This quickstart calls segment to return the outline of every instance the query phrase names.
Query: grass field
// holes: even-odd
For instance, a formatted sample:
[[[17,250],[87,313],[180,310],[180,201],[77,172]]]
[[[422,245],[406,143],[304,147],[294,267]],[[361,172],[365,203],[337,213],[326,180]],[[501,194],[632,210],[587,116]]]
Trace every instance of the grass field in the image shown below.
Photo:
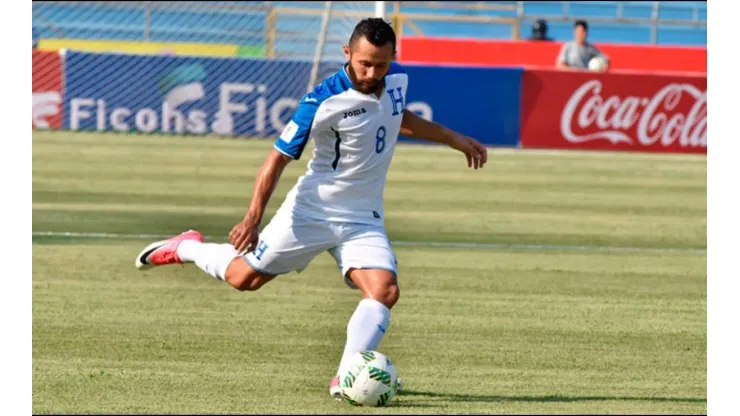
[[[320,255],[304,273],[283,275],[256,293],[236,292],[190,265],[137,272],[133,257],[148,241],[135,234],[175,234],[192,227],[221,242],[243,215],[251,194],[253,179],[272,142],[104,134],[34,133],[33,145],[33,413],[645,413],[706,414],[706,158],[693,156],[494,151],[485,170],[468,170],[462,156],[438,147],[398,146],[386,190],[386,224],[398,256],[402,297],[392,314],[390,330],[378,349],[392,358],[405,382],[405,390],[389,408],[356,408],[330,399],[327,389],[343,347],[346,323],[358,300],[358,293],[345,287],[329,254]],[[311,156],[307,149],[303,159],[288,166],[269,207],[269,219]],[[62,236],[62,232],[122,234],[114,238]],[[476,247],[453,246],[454,241],[482,243]]]

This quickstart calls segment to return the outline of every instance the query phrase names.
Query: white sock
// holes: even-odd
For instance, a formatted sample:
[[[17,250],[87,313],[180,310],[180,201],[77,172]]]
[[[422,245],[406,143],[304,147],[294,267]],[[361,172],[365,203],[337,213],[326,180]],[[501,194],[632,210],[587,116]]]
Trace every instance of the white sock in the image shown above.
[[[226,269],[234,258],[238,256],[237,252],[231,244],[199,243],[201,242],[190,240],[185,240],[180,243],[177,250],[178,257],[184,262],[193,262],[201,269],[218,280],[224,280]]]
[[[388,327],[390,315],[390,310],[383,304],[373,299],[367,298],[361,301],[349,321],[347,328],[347,337],[344,352],[338,370],[338,374],[343,374],[349,365],[351,357],[356,353],[365,350],[375,350],[380,342]]]

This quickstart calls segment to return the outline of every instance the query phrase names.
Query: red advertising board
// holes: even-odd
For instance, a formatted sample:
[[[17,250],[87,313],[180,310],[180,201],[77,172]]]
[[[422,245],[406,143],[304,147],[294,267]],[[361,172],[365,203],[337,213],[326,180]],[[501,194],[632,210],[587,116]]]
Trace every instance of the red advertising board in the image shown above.
[[[453,39],[426,37],[422,38],[405,36],[401,39],[399,61],[408,64],[412,63],[427,64],[503,66],[529,66],[554,67],[558,55],[563,44],[558,42]],[[707,49],[698,47],[656,46],[646,45],[596,44],[598,48],[609,57],[612,71],[626,70],[652,72],[682,72],[707,73]]]
[[[521,123],[521,145],[525,148],[545,148],[697,153],[707,153],[707,122],[706,77],[674,76],[664,76],[644,74],[597,74],[593,73],[550,70],[531,70],[524,73],[523,83]]]
[[[60,56],[57,52],[42,52],[34,49],[32,52],[32,89],[33,103],[32,120],[33,128],[46,129],[59,129],[62,125],[62,105],[63,89],[62,64]]]

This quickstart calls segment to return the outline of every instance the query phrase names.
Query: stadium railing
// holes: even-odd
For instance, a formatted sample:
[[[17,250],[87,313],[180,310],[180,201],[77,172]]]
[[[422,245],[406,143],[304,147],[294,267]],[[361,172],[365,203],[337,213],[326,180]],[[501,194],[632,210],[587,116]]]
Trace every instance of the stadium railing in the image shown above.
[[[557,40],[569,40],[572,36],[572,23],[580,19],[587,20],[595,31],[596,41],[613,43],[680,44],[706,45],[706,2],[640,2],[596,1],[582,2],[556,1],[464,2],[393,2],[393,17],[399,20],[398,27],[403,35],[424,36],[461,36],[481,38],[508,38],[514,40],[527,36],[526,31],[536,18],[545,18],[550,24],[550,35]],[[447,30],[442,26],[428,23],[441,21],[470,23],[468,27],[452,26]],[[485,25],[498,25],[489,27]]]
[[[341,59],[340,48],[331,46],[343,43],[357,20],[374,14],[375,2],[161,2],[141,1],[135,2],[101,1],[73,2],[35,1],[33,7],[34,41],[43,50],[65,47],[65,43],[76,46],[86,42],[89,49],[95,40],[97,49],[108,47],[105,42],[116,42],[119,49],[146,50],[146,44],[159,43],[192,46],[179,49],[197,50],[197,44],[208,44],[215,55],[315,58],[315,47],[324,45],[329,58]],[[385,3],[387,18],[391,20],[400,36],[465,37],[487,39],[520,39],[526,37],[531,21],[544,17],[550,24],[550,36],[557,40],[570,40],[573,21],[586,18],[592,26],[591,40],[595,42],[624,43],[706,45],[706,4],[701,2],[528,2],[524,1],[480,2],[413,2],[393,1]]]

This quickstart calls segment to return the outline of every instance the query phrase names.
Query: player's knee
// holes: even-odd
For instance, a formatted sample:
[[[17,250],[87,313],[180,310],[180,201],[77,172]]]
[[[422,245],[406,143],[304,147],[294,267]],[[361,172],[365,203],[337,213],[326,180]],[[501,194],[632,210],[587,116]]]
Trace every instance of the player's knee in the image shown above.
[[[382,286],[378,289],[374,295],[375,299],[390,309],[396,304],[400,296],[400,290],[397,284],[394,282]]]
[[[230,273],[227,271],[225,279],[231,286],[240,291],[256,291],[274,277],[261,274],[252,270],[245,271]]]
[[[266,283],[266,279],[259,277],[254,277],[243,280],[240,285],[234,286],[237,290],[244,291],[255,291],[259,289]]]
[[[230,285],[236,289],[240,291],[255,291],[262,287],[266,283],[266,279],[259,277],[247,277],[243,278],[227,280]]]

